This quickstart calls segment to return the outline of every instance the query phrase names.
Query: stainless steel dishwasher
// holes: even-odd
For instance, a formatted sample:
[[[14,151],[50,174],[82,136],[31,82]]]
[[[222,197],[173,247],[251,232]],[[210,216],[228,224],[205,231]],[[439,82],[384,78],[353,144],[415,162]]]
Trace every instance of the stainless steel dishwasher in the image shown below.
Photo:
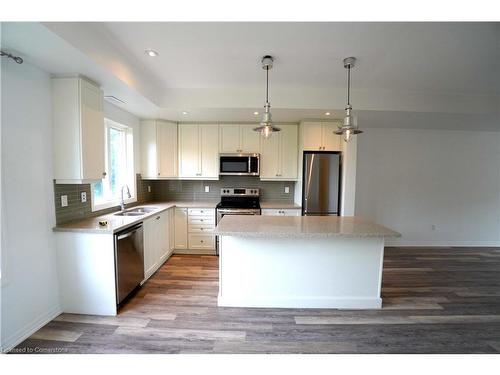
[[[120,304],[144,279],[144,263],[143,240],[143,224],[139,223],[120,232],[114,235],[115,253],[115,266],[116,288],[116,294],[117,304]]]

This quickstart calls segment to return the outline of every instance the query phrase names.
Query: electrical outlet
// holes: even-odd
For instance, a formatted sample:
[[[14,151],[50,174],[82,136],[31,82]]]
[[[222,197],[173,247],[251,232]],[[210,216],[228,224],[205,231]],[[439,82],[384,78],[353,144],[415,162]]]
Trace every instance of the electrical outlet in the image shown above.
[[[207,184],[204,188],[205,193],[209,193],[210,191],[210,186],[208,185]]]
[[[151,186],[148,185],[147,187],[148,193],[151,193]]]
[[[290,188],[287,186],[285,186],[284,191],[285,194],[289,194],[290,192]]]
[[[86,192],[81,192],[81,202],[83,203],[87,202],[87,197]]]
[[[61,206],[63,207],[67,207],[68,205],[68,196],[66,195],[61,195]]]

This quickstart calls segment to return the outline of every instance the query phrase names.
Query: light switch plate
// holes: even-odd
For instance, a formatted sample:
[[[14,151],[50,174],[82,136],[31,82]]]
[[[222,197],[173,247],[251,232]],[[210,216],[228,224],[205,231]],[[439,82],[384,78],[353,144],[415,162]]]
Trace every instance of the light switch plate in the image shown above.
[[[86,192],[81,192],[81,202],[83,203],[87,202],[87,197]]]
[[[284,190],[285,194],[289,194],[290,192],[290,190],[288,186],[285,186]]]
[[[205,193],[211,192],[210,191],[210,187],[211,186],[207,185],[205,187]]]
[[[67,195],[61,195],[61,206],[63,207],[67,207],[68,205],[68,199]]]

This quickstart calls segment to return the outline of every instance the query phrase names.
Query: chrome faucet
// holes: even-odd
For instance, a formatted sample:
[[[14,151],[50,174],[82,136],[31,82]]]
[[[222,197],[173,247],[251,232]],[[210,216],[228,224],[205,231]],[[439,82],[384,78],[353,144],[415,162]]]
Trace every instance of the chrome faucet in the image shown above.
[[[125,209],[125,208],[124,196],[123,191],[125,187],[127,191],[127,197],[130,198],[131,198],[131,194],[128,185],[123,185],[121,188],[121,199],[120,203],[121,211],[124,211]]]

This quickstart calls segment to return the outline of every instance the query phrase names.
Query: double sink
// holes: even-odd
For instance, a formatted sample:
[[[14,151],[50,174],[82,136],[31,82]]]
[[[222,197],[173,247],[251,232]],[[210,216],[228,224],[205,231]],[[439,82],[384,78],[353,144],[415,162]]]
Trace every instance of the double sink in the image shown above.
[[[142,216],[155,211],[158,210],[158,207],[134,207],[114,214],[114,215],[119,216]]]

